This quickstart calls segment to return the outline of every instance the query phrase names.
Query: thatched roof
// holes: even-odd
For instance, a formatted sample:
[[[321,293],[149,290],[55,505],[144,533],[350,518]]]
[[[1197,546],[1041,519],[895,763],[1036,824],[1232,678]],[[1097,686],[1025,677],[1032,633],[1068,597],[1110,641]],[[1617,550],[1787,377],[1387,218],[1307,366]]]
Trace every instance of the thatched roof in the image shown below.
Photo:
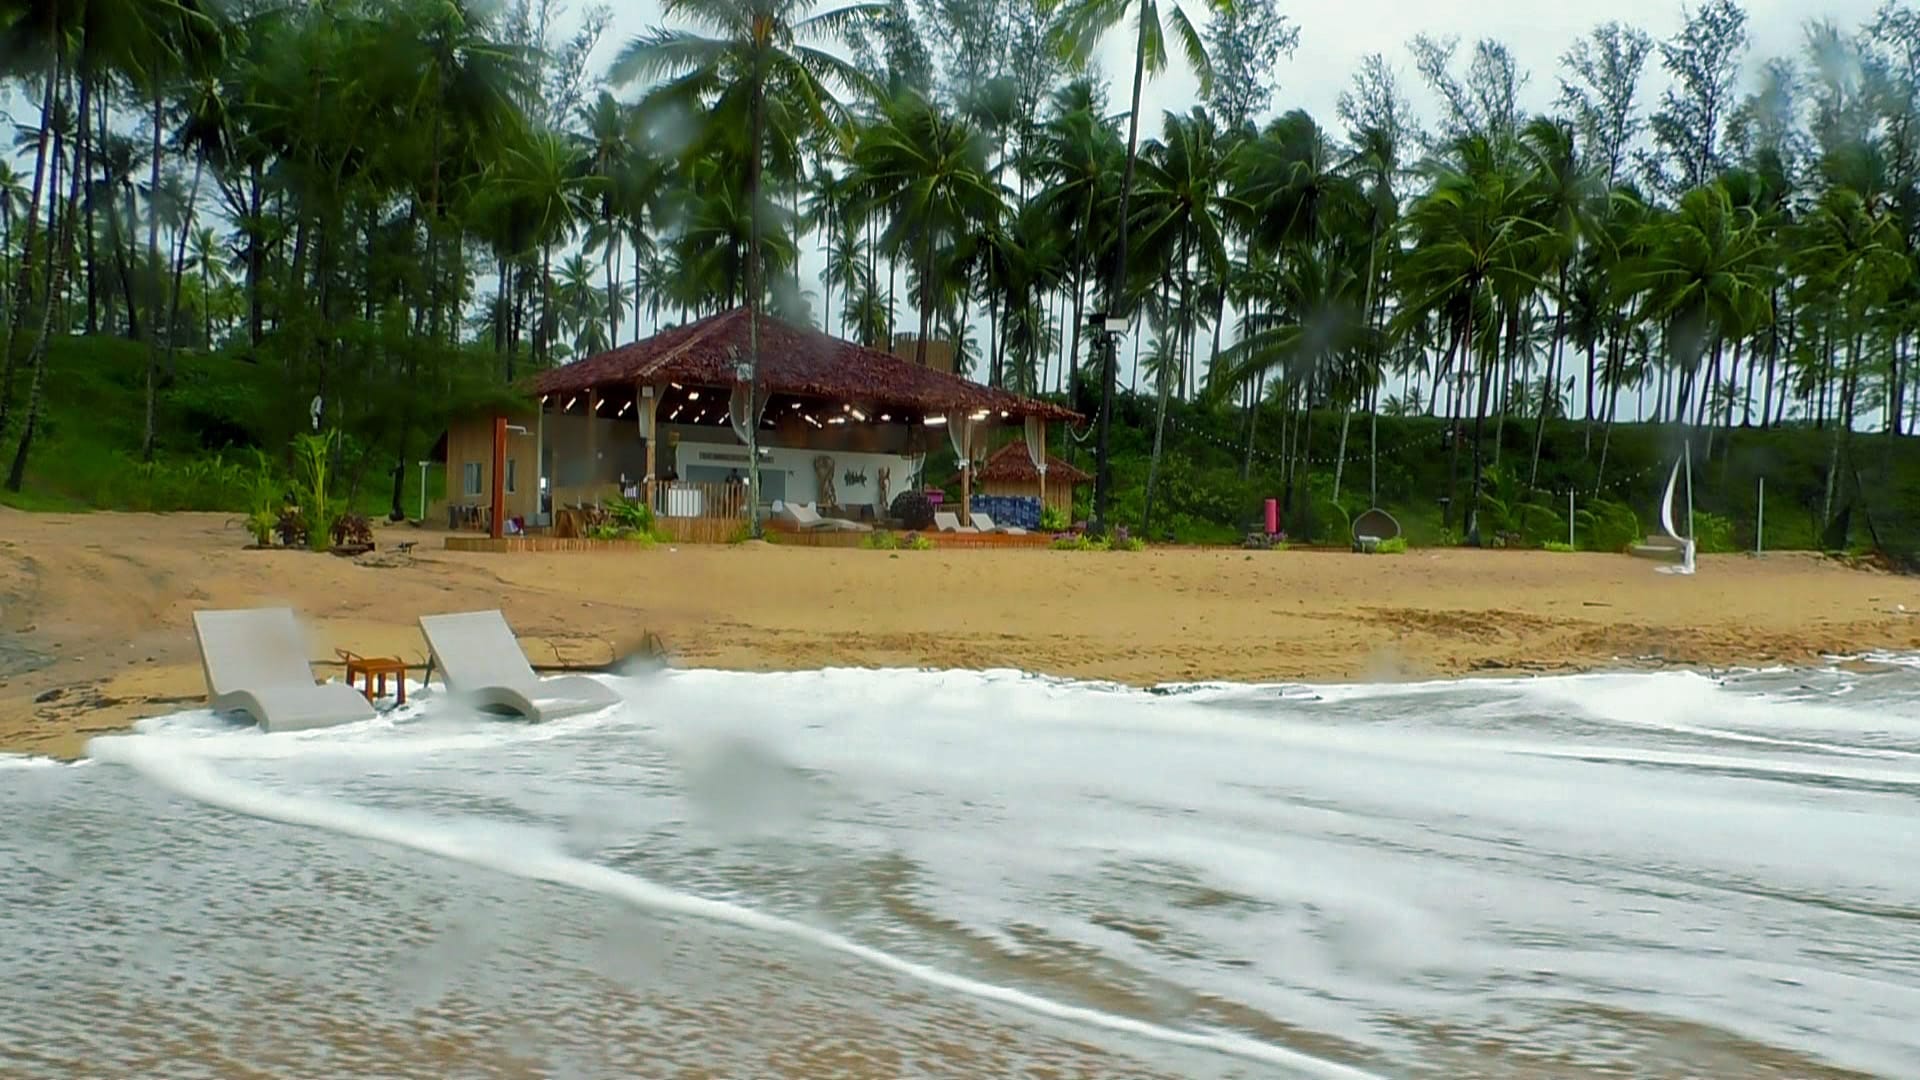
[[[770,392],[915,410],[928,415],[982,411],[1012,419],[1036,416],[1051,420],[1079,420],[1079,415],[1062,407],[987,387],[763,314],[758,320],[761,384]],[[747,309],[736,308],[540,374],[533,383],[535,394],[564,393],[611,387],[630,389],[635,383],[731,386],[736,378],[736,364],[750,351]]]
[[[999,482],[1036,482],[1039,476],[1031,460],[1026,442],[1017,439],[992,454],[979,470],[976,480]],[[1047,457],[1049,482],[1073,485],[1092,481],[1092,476],[1049,453]]]

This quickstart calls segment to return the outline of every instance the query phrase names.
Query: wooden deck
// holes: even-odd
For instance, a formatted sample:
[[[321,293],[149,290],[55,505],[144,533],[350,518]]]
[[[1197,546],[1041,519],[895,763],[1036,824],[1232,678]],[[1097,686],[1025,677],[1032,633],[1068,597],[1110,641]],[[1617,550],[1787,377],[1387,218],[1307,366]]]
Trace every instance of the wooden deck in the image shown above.
[[[608,552],[646,550],[632,541],[562,537],[540,534],[494,538],[481,534],[453,534],[445,537],[446,550],[468,552],[556,552],[575,551]],[[930,530],[920,533],[932,541],[936,549],[1048,549],[1053,535],[1043,532],[1020,535],[989,533],[944,533]],[[736,540],[745,522],[736,518],[657,518],[657,522],[676,543],[724,543]],[[786,546],[832,548],[860,548],[873,533],[831,530],[801,530],[784,523],[771,521],[764,523],[773,543]],[[906,532],[895,530],[894,536],[904,539]]]

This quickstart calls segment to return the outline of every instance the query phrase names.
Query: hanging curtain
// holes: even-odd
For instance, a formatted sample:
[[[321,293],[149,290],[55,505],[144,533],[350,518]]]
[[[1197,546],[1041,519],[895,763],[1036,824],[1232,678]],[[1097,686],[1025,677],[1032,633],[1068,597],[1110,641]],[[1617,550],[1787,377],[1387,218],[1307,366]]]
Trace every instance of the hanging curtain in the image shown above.
[[[758,425],[766,407],[766,394],[760,394],[758,402],[750,402],[750,385],[743,382],[734,384],[729,401],[729,419],[735,435],[743,445],[749,444],[751,430]],[[753,409],[753,415],[749,416],[749,412],[753,405],[757,405],[757,409]]]
[[[1046,421],[1041,417],[1027,416],[1024,421],[1025,441],[1030,460],[1043,482],[1048,469],[1046,460],[1045,441]]]
[[[967,414],[948,414],[946,426],[951,446],[956,456],[959,468],[965,469],[970,467],[975,423]]]

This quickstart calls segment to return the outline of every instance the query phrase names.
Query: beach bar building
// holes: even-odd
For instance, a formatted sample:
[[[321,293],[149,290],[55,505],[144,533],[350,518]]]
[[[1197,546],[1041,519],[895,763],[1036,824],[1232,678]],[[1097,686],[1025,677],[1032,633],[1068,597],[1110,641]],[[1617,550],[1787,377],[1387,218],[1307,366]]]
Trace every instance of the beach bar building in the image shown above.
[[[748,433],[757,427],[763,517],[778,503],[810,505],[826,516],[883,523],[895,495],[921,486],[927,452],[944,444],[969,463],[983,456],[987,433],[996,426],[1018,426],[1026,438],[1044,447],[1048,422],[1079,420],[1071,410],[982,385],[763,314],[750,322],[748,311],[739,307],[543,373],[531,382],[531,410],[463,418],[450,425],[447,437],[448,517],[451,526],[501,536],[518,532],[577,536],[576,513],[619,494],[649,502],[662,526],[680,540],[723,540],[737,534],[747,517]],[[758,380],[749,386],[750,331],[759,337]]]
[[[1038,528],[1042,511],[1047,508],[1057,509],[1066,520],[1072,521],[1079,488],[1092,480],[1092,476],[1056,456],[1037,452],[1034,444],[1018,438],[992,453],[977,470],[971,501],[972,511],[989,513],[996,523]]]

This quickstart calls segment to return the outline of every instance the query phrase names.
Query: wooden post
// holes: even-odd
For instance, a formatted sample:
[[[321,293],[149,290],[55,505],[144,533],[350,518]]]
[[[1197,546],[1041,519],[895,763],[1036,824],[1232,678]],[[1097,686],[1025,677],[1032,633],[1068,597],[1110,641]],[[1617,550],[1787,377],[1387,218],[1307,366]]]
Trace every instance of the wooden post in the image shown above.
[[[963,525],[971,526],[970,508],[972,481],[972,465],[973,421],[969,419],[962,419],[958,422],[962,424],[960,446],[962,466],[960,470],[962,482],[961,502],[959,519]]]
[[[504,534],[505,500],[505,457],[507,433],[507,418],[503,415],[495,415],[493,425],[492,446],[490,535],[494,539],[502,538]]]
[[[597,446],[597,418],[600,399],[596,389],[589,389],[587,396],[587,453],[589,464],[586,479],[593,503],[596,507],[600,504],[599,457]]]
[[[535,448],[533,506],[532,521],[539,524],[550,527],[552,523],[543,508],[543,495],[545,490],[544,441],[545,400],[536,400]]]
[[[1047,506],[1046,476],[1047,448],[1046,436],[1047,428],[1045,421],[1041,421],[1037,426],[1038,444],[1038,464],[1037,468],[1039,489],[1040,508],[1043,516]]]
[[[645,442],[645,472],[642,484],[643,498],[650,509],[655,507],[655,488],[657,472],[656,446],[658,425],[657,421],[658,391],[654,386],[636,384],[636,417],[641,435]]]

